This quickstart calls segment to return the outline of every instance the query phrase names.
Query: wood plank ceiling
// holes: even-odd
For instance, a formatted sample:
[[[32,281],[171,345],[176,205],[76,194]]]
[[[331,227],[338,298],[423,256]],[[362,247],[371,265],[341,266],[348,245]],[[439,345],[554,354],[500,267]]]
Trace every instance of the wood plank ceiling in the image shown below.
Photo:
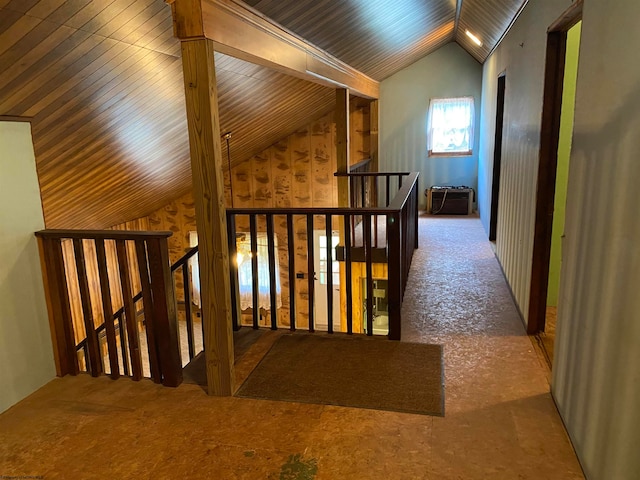
[[[30,117],[46,224],[50,228],[103,228],[147,214],[190,190],[191,183],[179,42],[173,36],[170,8],[161,0],[0,0],[0,116]],[[455,0],[346,0],[338,1],[298,0],[250,0],[253,6],[308,40],[378,80],[386,77],[450,41],[456,40],[482,62],[491,48],[490,41],[481,49],[467,46],[463,28],[486,28],[486,37],[495,43],[523,0],[464,0],[457,33]],[[220,100],[221,131],[232,131],[231,152],[233,164],[243,160],[333,108],[334,90],[219,54],[215,57]]]
[[[384,79],[452,41],[456,41],[482,64],[527,0],[292,0],[245,0],[255,9],[364,73],[379,81]],[[476,45],[464,34],[467,29],[483,40],[482,48]]]

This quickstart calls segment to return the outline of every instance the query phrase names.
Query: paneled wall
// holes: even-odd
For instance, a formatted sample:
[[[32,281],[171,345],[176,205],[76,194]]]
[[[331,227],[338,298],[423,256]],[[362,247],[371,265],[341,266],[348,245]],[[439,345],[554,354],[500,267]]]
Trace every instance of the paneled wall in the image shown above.
[[[567,195],[566,218],[552,384],[552,392],[588,480],[636,480],[640,467],[637,446],[640,442],[640,414],[637,407],[640,402],[640,297],[637,292],[640,281],[640,223],[638,219],[637,183],[640,179],[640,164],[637,159],[637,133],[640,129],[640,64],[633,59],[640,42],[636,19],[640,16],[640,3],[634,0],[611,2],[593,0],[584,2],[576,97],[575,118]],[[480,202],[485,228],[488,223],[497,76],[506,69],[507,79],[501,196],[498,223],[497,253],[522,310],[527,311],[532,245],[546,34],[547,28],[571,2],[551,0],[530,0],[523,13],[498,49],[488,60],[484,68],[483,139],[480,162]]]
[[[528,313],[537,181],[547,29],[572,2],[541,1],[530,2],[498,48],[486,61],[483,71],[482,116],[478,184],[478,206],[482,222],[487,232],[489,224],[497,91],[497,79],[502,72],[506,72],[506,83],[499,210],[496,247],[498,257],[526,323]]]

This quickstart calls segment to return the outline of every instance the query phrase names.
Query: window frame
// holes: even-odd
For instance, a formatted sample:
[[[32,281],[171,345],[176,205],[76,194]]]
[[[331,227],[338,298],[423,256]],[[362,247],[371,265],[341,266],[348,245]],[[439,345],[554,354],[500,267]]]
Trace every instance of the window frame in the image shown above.
[[[475,100],[472,95],[456,97],[436,97],[430,99],[427,116],[427,153],[428,157],[464,157],[473,155],[475,134],[474,135],[475,125]],[[434,105],[448,101],[451,103],[463,101],[463,100],[469,101],[470,107],[470,118],[469,125],[466,127],[467,131],[469,150],[442,151],[433,151],[433,125],[432,127]]]

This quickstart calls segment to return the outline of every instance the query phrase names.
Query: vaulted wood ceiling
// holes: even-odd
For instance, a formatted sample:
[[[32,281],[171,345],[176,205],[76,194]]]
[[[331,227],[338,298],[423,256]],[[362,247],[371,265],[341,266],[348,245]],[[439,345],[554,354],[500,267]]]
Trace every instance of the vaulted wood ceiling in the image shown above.
[[[36,157],[46,223],[49,228],[102,228],[145,215],[189,190],[191,183],[179,42],[174,39],[170,9],[162,0],[0,0],[0,116],[31,117]],[[376,79],[383,79],[450,41],[457,41],[480,61],[484,60],[524,0],[465,0],[457,10],[455,0],[249,0],[255,8],[301,36]],[[260,151],[333,107],[334,90],[217,53],[215,58],[219,85],[221,131],[232,131],[231,156],[234,163]],[[482,49],[468,43],[463,29],[468,28],[486,41]]]

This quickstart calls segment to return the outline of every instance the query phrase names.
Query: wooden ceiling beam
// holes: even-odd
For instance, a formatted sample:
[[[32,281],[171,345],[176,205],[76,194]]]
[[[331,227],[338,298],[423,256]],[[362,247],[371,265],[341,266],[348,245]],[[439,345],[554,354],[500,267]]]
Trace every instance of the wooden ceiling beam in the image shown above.
[[[174,35],[182,41],[198,38],[206,38],[212,40],[216,51],[253,63],[268,67],[293,76],[334,88],[347,88],[355,94],[364,98],[375,99],[379,98],[379,83],[321,49],[313,45],[244,4],[233,0],[166,0],[171,4],[174,22]]]

